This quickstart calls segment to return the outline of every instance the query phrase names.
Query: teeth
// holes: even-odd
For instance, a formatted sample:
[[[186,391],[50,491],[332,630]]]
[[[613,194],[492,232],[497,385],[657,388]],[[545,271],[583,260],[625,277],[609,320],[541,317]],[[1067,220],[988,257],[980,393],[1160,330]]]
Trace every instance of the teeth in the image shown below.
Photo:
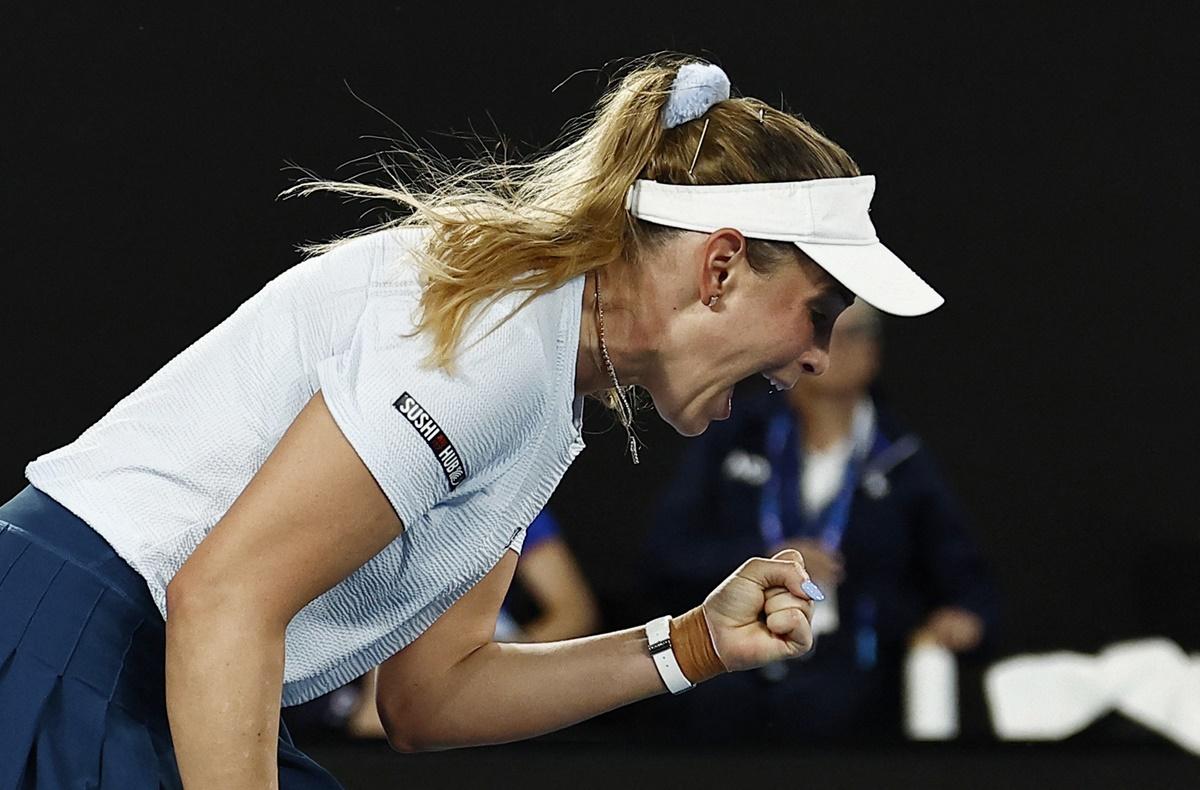
[[[782,382],[767,374],[763,373],[763,377],[767,379],[775,391],[785,391],[789,388]]]

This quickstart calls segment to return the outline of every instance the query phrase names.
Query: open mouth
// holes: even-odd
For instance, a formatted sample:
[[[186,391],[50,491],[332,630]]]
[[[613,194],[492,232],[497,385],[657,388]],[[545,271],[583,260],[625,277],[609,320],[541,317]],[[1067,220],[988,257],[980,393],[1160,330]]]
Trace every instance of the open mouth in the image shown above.
[[[725,420],[730,416],[732,409],[732,403],[733,389],[731,388],[725,392],[720,400],[720,407],[717,415],[714,419],[721,420]]]
[[[767,379],[773,388],[777,391],[784,391],[789,390],[794,386],[795,382],[788,383],[766,373],[762,373],[763,377]]]

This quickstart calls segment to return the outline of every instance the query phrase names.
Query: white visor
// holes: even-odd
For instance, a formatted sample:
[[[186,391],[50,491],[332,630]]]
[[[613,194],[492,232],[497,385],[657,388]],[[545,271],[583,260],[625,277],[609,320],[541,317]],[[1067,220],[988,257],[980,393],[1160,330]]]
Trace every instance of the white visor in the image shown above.
[[[675,185],[637,179],[627,192],[626,207],[634,216],[651,223],[700,232],[712,232],[721,228],[735,228],[749,238],[794,242],[804,252],[855,295],[886,314],[913,316],[931,312],[945,300],[878,240],[868,212],[875,185],[875,176],[725,185]]]

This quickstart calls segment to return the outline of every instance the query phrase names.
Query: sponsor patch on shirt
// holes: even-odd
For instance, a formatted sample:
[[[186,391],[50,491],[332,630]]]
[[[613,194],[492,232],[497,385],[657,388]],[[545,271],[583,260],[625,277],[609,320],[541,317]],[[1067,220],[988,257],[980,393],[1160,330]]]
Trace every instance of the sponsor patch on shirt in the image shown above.
[[[397,410],[417,431],[431,449],[443,470],[452,491],[466,478],[467,470],[460,455],[445,433],[434,419],[411,395],[405,392],[392,404]]]

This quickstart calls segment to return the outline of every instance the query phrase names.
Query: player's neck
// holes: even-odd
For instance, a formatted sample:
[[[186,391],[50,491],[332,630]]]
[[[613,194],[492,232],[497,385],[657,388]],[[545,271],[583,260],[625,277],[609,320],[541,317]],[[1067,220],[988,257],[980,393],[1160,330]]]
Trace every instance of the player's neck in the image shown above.
[[[576,374],[576,394],[589,394],[613,388],[613,381],[604,360],[605,350],[622,387],[640,383],[654,363],[653,345],[639,341],[654,334],[641,325],[649,311],[640,309],[633,295],[639,292],[638,286],[629,280],[638,274],[635,268],[614,262],[600,272],[591,272],[586,276],[583,295]],[[603,332],[596,297],[596,275],[600,276],[600,305],[603,310]],[[622,267],[629,270],[617,273],[612,270]]]

